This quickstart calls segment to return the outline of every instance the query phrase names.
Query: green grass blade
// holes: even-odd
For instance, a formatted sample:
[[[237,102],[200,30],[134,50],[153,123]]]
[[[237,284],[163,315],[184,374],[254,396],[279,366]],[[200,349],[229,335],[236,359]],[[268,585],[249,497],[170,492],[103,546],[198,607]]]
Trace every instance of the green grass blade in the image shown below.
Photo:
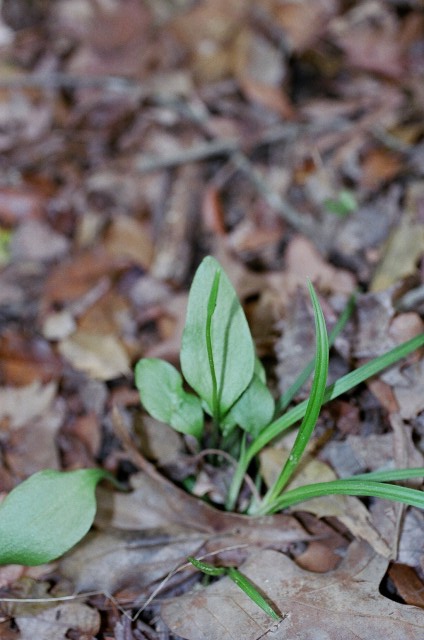
[[[323,403],[330,401],[349,391],[356,386],[407,356],[424,345],[424,332],[398,346],[386,353],[363,365],[357,369],[347,374],[331,385],[326,388]],[[228,509],[233,510],[245,474],[251,461],[260,451],[274,439],[302,419],[306,411],[307,401],[304,401],[281,416],[264,429],[250,446],[241,459],[235,472],[229,492],[229,498],[227,504]]]
[[[203,562],[189,555],[188,561],[204,574],[211,576],[216,576],[227,575],[249,598],[269,616],[277,621],[282,617],[277,614],[267,601],[250,581],[248,578],[247,578],[234,567],[216,567],[208,563]]]
[[[243,590],[249,598],[269,616],[275,620],[280,620],[281,616],[278,615],[265,599],[248,579],[236,569],[230,566],[227,570],[227,574],[230,578],[239,588]]]
[[[415,489],[368,480],[357,480],[353,479],[338,480],[307,485],[288,491],[283,495],[279,497],[271,504],[266,505],[258,511],[257,515],[268,515],[317,497],[333,495],[367,496],[385,499],[402,503],[424,509],[424,492]]]
[[[314,311],[316,339],[315,372],[313,382],[304,417],[295,441],[280,475],[274,485],[265,496],[262,504],[265,505],[273,502],[281,492],[292,476],[296,469],[314,430],[321,408],[325,392],[329,357],[328,338],[323,313],[312,285],[308,283]]]
[[[347,374],[326,388],[323,401],[325,403],[338,397],[373,376],[385,369],[424,345],[424,333],[409,340],[386,353],[363,365],[357,369]],[[251,444],[245,457],[249,463],[256,454],[265,446],[276,437],[302,419],[305,414],[307,404],[306,400],[295,407],[273,422],[261,432],[257,439]]]
[[[277,403],[276,408],[276,414],[283,412],[289,405],[293,398],[306,382],[314,370],[315,362],[315,356],[306,366],[286,392],[281,397]],[[328,336],[329,348],[333,345],[335,340],[342,331],[351,316],[355,306],[356,298],[355,294],[352,294],[333,328]]]
[[[414,467],[412,468],[408,468],[385,470],[360,474],[347,478],[343,478],[346,480],[357,480],[355,479],[367,480],[367,479],[379,482],[393,482],[405,480],[412,478],[424,477],[424,467]]]

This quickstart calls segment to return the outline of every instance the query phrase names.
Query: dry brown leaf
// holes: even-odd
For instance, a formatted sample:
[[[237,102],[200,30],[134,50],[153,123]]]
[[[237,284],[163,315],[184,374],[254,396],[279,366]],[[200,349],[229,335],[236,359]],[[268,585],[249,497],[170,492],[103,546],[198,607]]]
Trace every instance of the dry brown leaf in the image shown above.
[[[94,333],[88,333],[81,330],[69,337],[59,343],[58,349],[62,356],[71,362],[75,369],[79,370],[96,379],[103,380],[110,380],[130,373],[130,361],[127,353],[119,340],[112,335],[98,335]]]
[[[43,385],[38,381],[36,381],[24,387],[6,387],[0,388],[0,419],[8,418],[10,428],[15,429],[20,428],[32,420],[40,417],[48,411],[52,404],[57,392],[57,385],[53,382]]]
[[[48,306],[54,303],[62,303],[77,300],[89,292],[103,279],[107,276],[116,273],[122,264],[112,258],[104,249],[98,246],[91,251],[86,251],[75,256],[70,260],[65,261],[54,267],[46,280],[43,296],[45,305]]]
[[[69,241],[62,235],[56,232],[47,224],[38,220],[27,220],[19,226],[12,238],[11,245],[11,255],[13,261],[47,261],[63,257],[67,252],[69,248]]]
[[[79,634],[78,637],[82,637],[83,633],[87,638],[92,637],[99,632],[100,624],[100,615],[98,611],[84,604],[76,602],[70,602],[47,608],[38,612],[32,611],[25,615],[24,610],[24,606],[21,605],[22,612],[15,616],[15,619],[20,631],[19,640],[34,640],[34,638],[39,638],[43,640],[65,640],[70,637],[68,634],[71,630]]]
[[[424,253],[424,224],[412,223],[406,219],[392,231],[388,240],[381,260],[374,274],[370,287],[372,291],[378,291],[386,289],[404,278],[415,273],[417,269],[417,264],[419,259]]]
[[[259,519],[223,512],[188,494],[162,478],[155,480],[143,473],[131,478],[136,490],[129,494],[107,492],[99,489],[99,503],[96,523],[106,528],[104,532],[91,534],[62,560],[62,571],[81,589],[98,589],[113,592],[122,586],[141,585],[148,588],[152,582],[164,577],[178,566],[185,563],[186,556],[204,550],[224,553],[229,546],[240,562],[244,560],[249,549],[260,547],[284,549],[293,541],[306,540],[310,537],[299,523],[290,516],[281,514]]]
[[[283,554],[270,550],[265,550],[253,555],[239,569],[281,613],[282,619],[278,624],[274,622],[227,577],[199,592],[173,599],[162,606],[162,616],[172,631],[189,640],[233,640],[238,637],[247,640],[256,640],[269,636],[276,640],[371,640],[421,640],[424,635],[424,610],[414,607],[408,607],[388,599],[379,593],[379,585],[387,568],[388,561],[374,553],[366,543],[352,543],[345,561],[335,570],[322,575],[305,571]]]
[[[406,565],[398,564],[393,564],[389,570],[389,576],[395,585],[398,592],[404,600],[406,604],[417,606],[424,609],[424,585],[422,581],[414,570]]]
[[[295,236],[287,248],[285,257],[286,261],[287,271],[291,274],[295,275],[299,282],[304,284],[309,277],[320,288],[328,291],[349,294],[355,289],[355,277],[350,273],[342,269],[337,269],[324,260],[311,241],[301,236]]]
[[[424,410],[424,395],[423,391],[424,385],[424,359],[411,365],[402,371],[404,380],[404,384],[395,386],[393,390],[400,409],[401,417],[405,420],[411,420]]]
[[[126,215],[121,215],[114,218],[105,238],[105,250],[115,258],[127,259],[133,263],[138,265],[144,269],[149,269],[153,255],[153,245],[150,233],[150,225],[142,223]]]
[[[330,20],[336,12],[338,3],[333,0],[321,0],[311,3],[306,0],[285,0],[282,2],[272,2],[272,13],[275,20],[278,25],[283,28],[287,35],[288,42],[294,51],[303,51],[314,44],[317,39],[320,38],[327,27]]]

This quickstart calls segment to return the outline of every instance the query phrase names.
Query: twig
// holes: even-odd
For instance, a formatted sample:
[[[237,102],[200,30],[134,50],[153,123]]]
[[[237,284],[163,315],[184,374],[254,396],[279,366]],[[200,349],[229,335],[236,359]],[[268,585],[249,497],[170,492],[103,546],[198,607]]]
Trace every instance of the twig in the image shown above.
[[[247,153],[263,145],[273,144],[282,141],[289,142],[301,135],[306,134],[321,133],[326,128],[320,123],[309,124],[289,122],[266,130],[259,135],[246,138],[230,138],[214,140],[193,146],[162,157],[141,155],[136,165],[139,172],[144,173],[165,169],[169,169],[183,164],[201,161],[220,156],[227,156],[237,152]],[[341,130],[352,128],[352,123],[342,120],[331,123],[331,130]]]
[[[252,165],[246,156],[241,151],[233,154],[231,161],[242,171],[247,175],[255,188],[264,198],[273,209],[285,220],[298,231],[309,237],[316,237],[317,230],[316,225],[311,217],[303,215],[282,199],[278,193],[271,189],[267,183],[256,169]]]
[[[67,89],[96,88],[119,93],[126,92],[144,93],[148,91],[147,87],[143,86],[131,79],[117,76],[80,76],[63,73],[46,73],[44,74],[28,74],[0,77],[0,88],[20,89],[31,88],[38,88],[47,90],[64,88]]]

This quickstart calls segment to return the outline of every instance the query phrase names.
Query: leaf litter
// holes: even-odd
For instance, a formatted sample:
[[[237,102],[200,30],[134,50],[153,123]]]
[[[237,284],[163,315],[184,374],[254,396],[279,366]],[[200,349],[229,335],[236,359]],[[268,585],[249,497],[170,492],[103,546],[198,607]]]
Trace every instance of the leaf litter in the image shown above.
[[[258,521],[223,512],[219,505],[232,465],[218,470],[196,452],[187,436],[167,434],[141,416],[131,372],[139,357],[164,357],[177,367],[189,283],[201,257],[209,253],[219,259],[244,304],[256,345],[278,396],[310,357],[310,317],[304,304],[306,276],[314,278],[330,329],[354,289],[361,288],[354,315],[333,348],[330,373],[336,377],[422,331],[423,270],[422,13],[415,3],[379,1],[346,2],[262,2],[136,2],[16,3],[4,0],[1,7],[0,142],[4,163],[0,186],[0,295],[0,492],[2,497],[33,472],[47,467],[66,470],[100,466],[117,475],[131,490],[126,494],[102,488],[94,531],[58,564],[4,574],[0,597],[55,597],[88,589],[109,594],[41,605],[1,603],[1,637],[86,638],[286,638],[422,638],[423,518],[417,509],[340,497],[315,503],[315,515],[299,510]],[[324,408],[310,454],[314,474],[348,475],[373,469],[422,464],[424,441],[422,352],[416,354]],[[281,611],[282,621],[275,626],[227,577],[203,589],[194,569],[186,566],[186,555],[206,555],[205,560],[239,567]],[[114,427],[114,403],[143,455],[137,456]],[[340,217],[325,202],[339,202],[345,190],[354,194],[356,209]],[[219,500],[215,508],[176,487],[195,475],[198,493]],[[262,460],[264,478],[290,441],[283,439]],[[307,384],[294,400],[305,398]]]

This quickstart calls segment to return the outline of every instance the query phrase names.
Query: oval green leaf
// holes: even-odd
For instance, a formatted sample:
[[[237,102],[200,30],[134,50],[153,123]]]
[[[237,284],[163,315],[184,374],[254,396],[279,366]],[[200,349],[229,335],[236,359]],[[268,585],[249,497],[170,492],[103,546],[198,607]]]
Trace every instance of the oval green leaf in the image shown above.
[[[255,375],[249,385],[227,415],[237,424],[255,439],[259,434],[272,420],[274,413],[275,404],[273,396],[265,384],[260,379]]]
[[[168,362],[153,358],[145,358],[138,362],[135,369],[135,382],[140,394],[141,402],[149,414],[158,420],[172,426],[175,430],[200,438],[202,434],[204,421],[201,403],[197,397],[183,389],[183,379],[179,372]]]
[[[182,339],[181,358],[182,371],[187,381],[207,405],[212,415],[219,421],[244,391],[252,379],[255,359],[254,346],[247,321],[233,286],[217,261],[209,255],[201,263],[196,273],[190,290],[186,321]],[[213,409],[217,403],[219,415]]]
[[[95,489],[98,482],[110,474],[100,469],[82,469],[77,471],[64,472],[45,470],[36,473],[12,490],[0,506],[0,564],[8,564],[37,565],[49,562],[61,556],[78,542],[89,530],[94,519],[96,508]]]

